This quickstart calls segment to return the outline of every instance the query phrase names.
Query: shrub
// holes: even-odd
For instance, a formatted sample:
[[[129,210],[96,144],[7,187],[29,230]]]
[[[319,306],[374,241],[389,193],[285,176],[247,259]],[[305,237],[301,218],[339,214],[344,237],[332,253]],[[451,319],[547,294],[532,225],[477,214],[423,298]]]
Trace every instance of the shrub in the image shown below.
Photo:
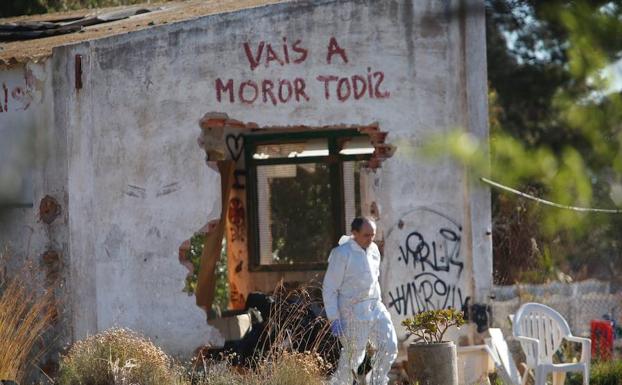
[[[30,362],[37,358],[30,355],[35,344],[47,328],[54,315],[50,293],[37,298],[24,284],[22,280],[16,278],[6,282],[0,282],[0,379],[14,380],[19,382],[23,380]]]
[[[402,321],[402,325],[406,328],[408,334],[416,337],[414,342],[422,341],[425,343],[438,343],[443,342],[443,338],[446,332],[450,327],[454,326],[459,327],[465,323],[463,312],[450,308],[448,309],[430,310],[421,312],[417,314],[412,318],[408,318]]]
[[[176,379],[176,371],[173,367],[172,361],[164,352],[142,336],[127,329],[113,328],[75,343],[66,356],[62,357],[58,383],[62,385],[127,385],[131,384],[150,385],[163,385],[173,384]]]
[[[187,383],[194,385],[240,385],[248,383],[248,382],[243,381],[243,376],[235,370],[229,359],[225,361],[203,361],[203,370],[199,372],[195,371],[191,372],[186,380]]]
[[[590,374],[590,385],[622,385],[622,360],[615,360],[611,361],[594,362],[591,367]],[[566,383],[573,385],[582,385],[582,375],[574,373],[567,378]]]

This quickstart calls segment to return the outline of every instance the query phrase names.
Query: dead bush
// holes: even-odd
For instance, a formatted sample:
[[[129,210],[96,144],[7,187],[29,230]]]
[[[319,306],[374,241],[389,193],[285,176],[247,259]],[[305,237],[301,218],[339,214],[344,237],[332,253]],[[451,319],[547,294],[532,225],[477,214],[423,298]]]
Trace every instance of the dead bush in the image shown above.
[[[62,385],[128,385],[132,384],[147,385],[166,385],[175,383],[177,376],[172,360],[159,348],[144,337],[130,330],[119,328],[113,328],[75,343],[66,355],[62,358],[58,383]]]

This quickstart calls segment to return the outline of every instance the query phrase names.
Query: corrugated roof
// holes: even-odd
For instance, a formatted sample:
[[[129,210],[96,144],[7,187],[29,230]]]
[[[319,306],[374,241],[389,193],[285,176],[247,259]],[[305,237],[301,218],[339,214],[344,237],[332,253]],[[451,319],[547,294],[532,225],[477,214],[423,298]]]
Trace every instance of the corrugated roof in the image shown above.
[[[62,45],[130,32],[169,23],[192,19],[206,15],[222,13],[289,1],[292,0],[194,0],[194,1],[138,4],[133,6],[113,7],[97,9],[89,9],[32,16],[26,16],[0,19],[0,24],[47,22],[61,22],[83,18],[91,18],[102,15],[128,11],[135,9],[150,9],[149,13],[143,13],[123,19],[82,27],[81,31],[59,35],[11,42],[0,44],[0,66],[10,66],[20,63],[40,60],[51,55],[53,48]]]

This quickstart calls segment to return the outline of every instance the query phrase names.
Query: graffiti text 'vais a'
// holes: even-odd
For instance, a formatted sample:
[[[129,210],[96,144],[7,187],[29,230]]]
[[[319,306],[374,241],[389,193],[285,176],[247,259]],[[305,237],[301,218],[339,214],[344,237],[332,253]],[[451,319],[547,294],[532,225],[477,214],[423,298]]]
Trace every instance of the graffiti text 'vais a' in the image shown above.
[[[339,76],[332,74],[318,74],[311,79],[300,77],[296,77],[292,79],[249,79],[217,78],[214,83],[216,98],[219,103],[227,102],[232,103],[254,104],[259,103],[276,105],[294,102],[298,103],[310,101],[312,97],[308,89],[309,81],[319,82],[322,86],[324,91],[321,97],[328,101],[333,100],[344,102],[351,100],[370,99],[382,99],[390,97],[390,93],[386,91],[383,84],[385,77],[384,72],[367,67],[367,71],[352,74],[345,76]],[[258,68],[267,68],[278,66],[298,65],[304,63],[309,56],[309,51],[299,39],[290,43],[284,36],[282,44],[274,44],[261,41],[255,44],[249,42],[243,43],[244,55],[248,62],[250,70],[254,71]],[[330,65],[339,63],[347,64],[349,60],[346,50],[340,46],[335,37],[331,37],[326,50],[326,63]]]

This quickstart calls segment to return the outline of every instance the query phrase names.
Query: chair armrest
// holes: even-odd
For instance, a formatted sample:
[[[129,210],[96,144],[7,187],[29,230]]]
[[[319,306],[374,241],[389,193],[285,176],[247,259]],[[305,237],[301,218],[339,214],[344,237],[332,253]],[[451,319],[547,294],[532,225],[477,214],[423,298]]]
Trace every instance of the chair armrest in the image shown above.
[[[539,364],[540,358],[539,354],[540,350],[540,342],[538,339],[524,336],[515,336],[516,339],[521,342],[521,346],[524,352],[527,359],[527,365],[533,367],[537,366]],[[534,354],[535,352],[535,357],[528,353],[525,348],[522,344],[523,342],[534,345],[535,349]]]
[[[580,362],[582,362],[589,363],[591,359],[591,340],[588,338],[578,337],[570,335],[571,336],[565,336],[564,338],[569,341],[579,343],[581,343],[582,347],[581,357]]]

